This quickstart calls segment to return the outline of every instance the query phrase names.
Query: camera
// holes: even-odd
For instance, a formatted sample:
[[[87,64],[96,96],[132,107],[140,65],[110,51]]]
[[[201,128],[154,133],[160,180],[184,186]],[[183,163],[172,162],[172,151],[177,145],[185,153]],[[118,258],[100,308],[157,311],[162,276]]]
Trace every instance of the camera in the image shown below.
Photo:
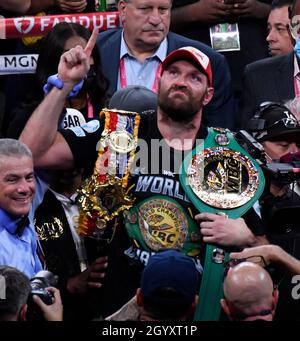
[[[47,305],[51,305],[54,301],[54,296],[45,288],[50,287],[56,287],[58,282],[58,277],[49,271],[43,270],[40,271],[32,278],[30,280],[31,291],[28,299],[28,303],[27,320],[43,320],[42,315],[40,310],[36,303],[32,300],[34,295],[39,296],[42,301]]]
[[[236,133],[235,137],[240,145],[254,158],[256,159],[263,171],[268,185],[272,182],[282,185],[282,186],[287,185],[294,184],[300,180],[300,153],[286,155],[277,162],[267,163],[265,153],[262,145],[251,136],[248,132],[242,130]],[[267,227],[267,235],[271,236],[280,235],[280,236],[287,235],[290,237],[295,236],[299,236],[300,232],[299,214],[298,213],[300,209],[300,198],[292,190],[292,195],[281,197],[277,200],[268,194],[263,200],[261,210],[262,214],[268,222]]]
[[[50,306],[53,302],[53,298],[52,294],[47,291],[46,288],[52,286],[56,286],[57,284],[57,276],[55,276],[52,272],[43,270],[43,271],[38,272],[30,281],[31,288],[31,292],[30,294],[31,296],[35,295],[39,296],[44,303]]]
[[[292,183],[300,180],[300,153],[291,154],[282,158],[277,162],[267,163],[266,156],[263,146],[254,138],[247,132],[243,130],[238,131],[235,136],[235,137],[240,145],[247,151],[248,151],[251,156],[256,159],[263,171],[265,175],[269,180],[278,182],[283,185],[288,185]]]

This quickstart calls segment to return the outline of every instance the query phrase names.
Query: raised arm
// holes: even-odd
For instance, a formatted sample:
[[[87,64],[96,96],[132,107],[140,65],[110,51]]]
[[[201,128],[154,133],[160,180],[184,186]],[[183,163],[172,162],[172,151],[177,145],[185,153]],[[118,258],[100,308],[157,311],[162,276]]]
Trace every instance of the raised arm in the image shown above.
[[[98,32],[94,30],[92,35],[85,48],[77,46],[64,53],[61,57],[58,69],[58,78],[62,81],[63,85],[61,89],[54,86],[34,112],[28,121],[19,139],[30,147],[33,154],[35,163],[35,167],[44,168],[69,168],[73,167],[74,161],[73,155],[67,143],[60,133],[57,131],[58,121],[64,107],[66,99],[73,88],[79,82],[86,76],[90,66],[90,58],[92,50],[95,44]]]
[[[231,253],[230,258],[233,259],[237,259],[246,258],[252,256],[258,256],[258,255],[263,257],[267,264],[274,263],[278,264],[279,266],[288,271],[292,274],[300,274],[300,261],[285,251],[280,247],[276,245],[264,245],[245,249],[241,252],[237,253]]]

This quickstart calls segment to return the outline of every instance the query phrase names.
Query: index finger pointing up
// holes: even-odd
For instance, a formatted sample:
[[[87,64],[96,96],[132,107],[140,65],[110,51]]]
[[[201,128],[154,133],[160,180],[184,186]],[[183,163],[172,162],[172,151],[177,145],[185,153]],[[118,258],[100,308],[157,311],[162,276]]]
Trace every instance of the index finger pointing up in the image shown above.
[[[91,36],[84,50],[86,52],[87,56],[91,56],[92,51],[96,43],[97,38],[98,34],[98,28],[94,28]]]

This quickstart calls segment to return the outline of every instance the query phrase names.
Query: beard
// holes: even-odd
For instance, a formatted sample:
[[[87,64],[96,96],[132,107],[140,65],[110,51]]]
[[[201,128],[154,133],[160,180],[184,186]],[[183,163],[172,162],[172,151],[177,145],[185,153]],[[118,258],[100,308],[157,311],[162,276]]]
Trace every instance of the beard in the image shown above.
[[[187,89],[183,89],[176,86],[169,89],[168,91],[164,92],[160,90],[158,96],[158,105],[161,109],[168,117],[174,121],[178,122],[187,123],[191,122],[196,114],[200,111],[203,106],[203,100],[205,95],[204,94],[199,98],[195,99]],[[185,92],[187,99],[181,101],[177,101],[176,98],[172,98],[171,93],[172,91],[177,89]]]

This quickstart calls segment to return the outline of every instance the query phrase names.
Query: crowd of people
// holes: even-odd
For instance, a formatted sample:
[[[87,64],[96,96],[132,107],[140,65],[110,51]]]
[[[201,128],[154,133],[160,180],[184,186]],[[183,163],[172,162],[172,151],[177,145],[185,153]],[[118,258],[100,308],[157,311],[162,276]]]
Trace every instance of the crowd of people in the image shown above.
[[[300,274],[300,235],[298,214],[300,203],[300,182],[295,169],[300,169],[300,127],[297,101],[300,94],[298,17],[300,13],[300,0],[241,0],[237,1],[199,0],[118,0],[117,4],[122,27],[99,33],[96,28],[91,32],[77,23],[58,23],[36,45],[39,55],[35,75],[22,75],[16,97],[12,93],[15,84],[10,75],[1,79],[0,97],[2,120],[0,145],[0,320],[25,320],[32,291],[31,279],[44,268],[58,276],[56,285],[46,289],[52,300],[47,304],[37,295],[32,296],[44,319],[51,321],[72,320],[147,321],[159,320],[176,321],[193,321],[202,298],[198,294],[207,270],[208,245],[215,247],[225,255],[214,262],[224,265],[223,294],[218,306],[223,312],[219,319],[232,321],[275,320],[300,320],[300,305],[291,294],[294,285],[293,276]],[[199,211],[183,185],[181,175],[183,158],[198,148],[199,141],[208,140],[212,130],[219,148],[230,145],[231,133],[240,129],[247,131],[253,138],[250,148],[260,145],[260,155],[251,157],[260,160],[266,179],[263,193],[249,210],[238,218],[212,210]],[[21,14],[35,14],[42,10],[77,12],[96,10],[89,1],[7,1],[0,4],[0,13]],[[216,25],[225,23],[237,29],[239,49],[214,51],[212,41]],[[222,180],[222,162],[206,176],[216,187]],[[282,165],[287,167],[293,162],[290,178],[280,171]],[[17,41],[13,46],[7,43],[5,53],[19,46]],[[239,185],[242,189],[247,177],[243,173]],[[1,296],[4,281],[6,297]],[[154,148],[155,141],[159,141],[159,149]]]

